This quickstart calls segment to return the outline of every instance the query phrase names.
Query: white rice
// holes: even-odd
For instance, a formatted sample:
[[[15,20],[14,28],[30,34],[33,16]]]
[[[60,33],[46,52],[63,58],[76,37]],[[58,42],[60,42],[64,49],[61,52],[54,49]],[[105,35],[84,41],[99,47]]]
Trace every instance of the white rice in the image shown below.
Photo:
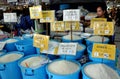
[[[44,57],[40,56],[36,57],[32,57],[25,60],[20,64],[24,67],[27,67],[26,64],[30,67],[28,68],[32,68],[35,69],[40,67],[44,64],[48,62],[48,59]]]
[[[83,39],[81,37],[76,35],[72,35],[72,39],[74,40],[78,40]],[[64,39],[71,40],[71,35],[67,35],[63,37]]]
[[[62,61],[57,61],[52,63],[48,66],[48,70],[53,73],[61,75],[66,75],[71,74],[79,70],[79,65],[77,65],[77,64],[70,61],[64,60],[60,60]]]
[[[86,66],[84,69],[84,70],[87,76],[88,75],[90,77],[92,78],[90,79],[120,79],[120,76],[116,73],[118,72],[116,72],[112,69],[106,65],[102,64],[93,64]]]
[[[9,43],[13,43],[19,41],[15,39],[9,39],[4,42]]]
[[[19,59],[24,55],[19,54],[15,53],[17,54],[14,53],[10,53],[12,54],[8,54],[0,57],[0,63],[6,63],[14,61]]]
[[[103,37],[101,36],[93,36],[87,39],[90,41],[97,42],[102,42]],[[104,42],[110,40],[108,38],[104,37]]]

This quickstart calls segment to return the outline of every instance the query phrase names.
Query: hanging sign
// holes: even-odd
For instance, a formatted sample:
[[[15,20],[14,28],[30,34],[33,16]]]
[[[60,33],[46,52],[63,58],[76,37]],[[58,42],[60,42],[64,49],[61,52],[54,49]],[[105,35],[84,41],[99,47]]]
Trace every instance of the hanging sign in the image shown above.
[[[63,13],[63,21],[80,21],[80,10],[78,9],[72,9],[70,10],[64,10]]]
[[[105,18],[93,18],[91,21],[91,23],[90,28],[94,28],[93,25],[94,27],[94,22],[107,22],[107,19]]]
[[[52,22],[51,25],[51,31],[65,31],[65,29],[64,22],[62,21],[54,21],[56,22]]]
[[[113,35],[114,33],[114,23],[112,22],[94,22],[94,34],[97,35]]]
[[[42,9],[41,5],[37,6],[34,6],[29,8],[30,14],[30,18],[33,19],[38,19],[42,18]]]
[[[65,22],[65,29],[66,31],[71,30],[71,26],[72,26],[72,30],[75,31],[80,31],[80,25],[79,21],[76,21],[72,22]]]
[[[50,23],[55,21],[55,11],[53,10],[49,11],[42,11],[42,18],[40,20],[41,23]]]
[[[76,55],[77,45],[77,43],[60,43],[59,45],[58,52],[59,54],[66,55]]]
[[[4,46],[5,46],[6,42],[0,42],[0,51],[3,50]]]
[[[17,22],[17,14],[15,13],[3,13],[4,18],[4,22]]]
[[[115,60],[116,54],[116,46],[115,45],[103,44],[94,44],[92,53],[92,57],[98,58],[102,58],[106,59]]]
[[[34,37],[34,46],[41,49],[39,50],[41,51],[48,50],[49,38],[49,36],[42,35],[38,34],[35,34]]]

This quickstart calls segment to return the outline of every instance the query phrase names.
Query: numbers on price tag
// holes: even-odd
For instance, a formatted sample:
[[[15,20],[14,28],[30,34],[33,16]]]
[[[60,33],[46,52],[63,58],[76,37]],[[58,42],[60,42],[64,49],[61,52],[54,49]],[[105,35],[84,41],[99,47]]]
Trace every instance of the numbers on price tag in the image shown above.
[[[104,58],[109,58],[109,54],[108,53],[104,53]]]
[[[96,51],[94,54],[95,57],[98,57],[99,55],[98,51],[97,53]]]

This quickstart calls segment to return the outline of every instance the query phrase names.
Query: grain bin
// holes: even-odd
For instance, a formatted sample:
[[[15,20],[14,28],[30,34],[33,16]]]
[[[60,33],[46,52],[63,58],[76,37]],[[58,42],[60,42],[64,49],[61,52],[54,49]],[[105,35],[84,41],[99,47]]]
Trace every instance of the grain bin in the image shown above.
[[[4,55],[0,56],[0,73],[1,79],[22,79],[22,76],[20,70],[18,66],[18,60],[19,60],[25,55],[21,52],[13,51],[15,52],[10,52]]]

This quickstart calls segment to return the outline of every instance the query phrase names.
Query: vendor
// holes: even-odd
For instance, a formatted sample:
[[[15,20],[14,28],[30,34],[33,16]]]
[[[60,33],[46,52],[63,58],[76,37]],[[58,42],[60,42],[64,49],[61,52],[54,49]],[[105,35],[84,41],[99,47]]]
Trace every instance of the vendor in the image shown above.
[[[111,20],[113,19],[109,18],[109,16],[107,12],[107,7],[104,6],[106,5],[99,5],[97,8],[97,17],[95,18],[106,18],[108,22],[109,21],[113,21]]]

